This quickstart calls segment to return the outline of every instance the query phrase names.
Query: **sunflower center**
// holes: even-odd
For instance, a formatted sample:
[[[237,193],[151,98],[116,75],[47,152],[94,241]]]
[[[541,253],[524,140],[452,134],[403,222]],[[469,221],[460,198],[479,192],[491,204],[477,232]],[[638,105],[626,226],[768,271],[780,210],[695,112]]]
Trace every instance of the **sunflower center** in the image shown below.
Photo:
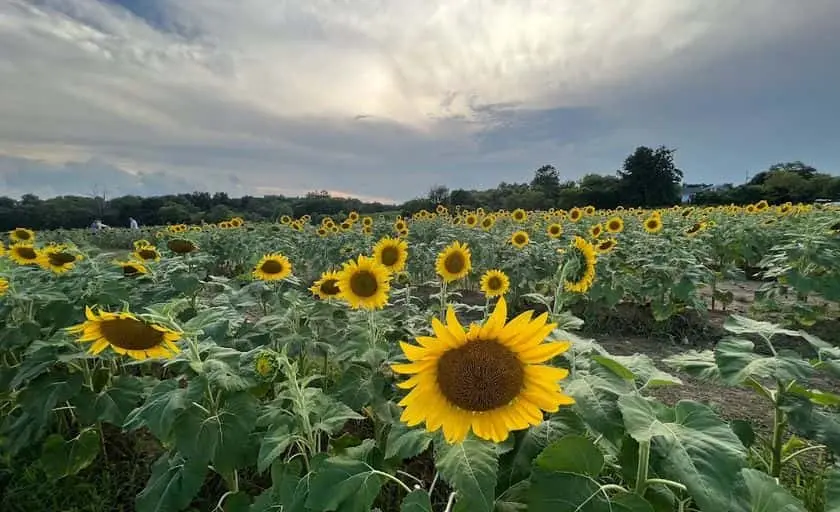
[[[19,247],[15,249],[15,250],[20,258],[27,260],[35,260],[38,256],[35,250],[31,247]]]
[[[489,288],[492,290],[499,290],[502,286],[502,282],[500,278],[496,276],[491,276],[493,277],[490,277],[487,283]]]
[[[449,273],[453,274],[457,274],[463,271],[466,263],[464,256],[459,252],[453,252],[446,257],[444,261],[444,267]]]
[[[261,271],[267,274],[278,274],[284,271],[284,267],[283,263],[275,260],[270,259],[261,264]]]
[[[618,222],[616,221],[614,221],[610,223],[609,226],[611,230],[618,230],[620,226]]]
[[[185,254],[191,252],[195,249],[195,245],[191,241],[187,240],[179,239],[171,240],[167,243],[169,249],[178,254]]]
[[[383,265],[391,267],[395,265],[399,261],[400,253],[399,249],[394,246],[387,246],[382,250],[381,255],[381,261]]]
[[[524,368],[514,353],[495,340],[476,340],[456,349],[448,351],[440,357],[437,368],[438,372],[437,380],[442,394],[453,404],[465,410],[479,412],[492,410],[510,403],[520,392],[524,383]]]
[[[658,224],[656,220],[649,220],[647,223],[647,227],[650,229],[654,229],[656,228]]]
[[[359,297],[366,298],[373,297],[377,292],[379,288],[379,285],[375,275],[367,270],[360,270],[353,274],[350,279],[350,287],[353,294]]]
[[[549,232],[553,235],[555,235],[559,233],[559,228],[556,226],[551,226]]]
[[[151,249],[139,249],[138,254],[142,259],[147,260],[155,259],[157,257],[157,253],[155,250]]]
[[[75,262],[76,259],[74,255],[66,252],[56,252],[54,253],[49,253],[48,256],[49,264],[53,266],[60,266],[71,263]]]
[[[98,326],[102,335],[111,345],[127,350],[147,350],[158,346],[164,341],[164,333],[159,331],[140,321],[128,318],[119,318],[102,321]]]
[[[515,236],[514,241],[516,244],[520,244],[521,245],[526,243],[526,239],[524,235],[519,234]]]
[[[28,240],[31,238],[30,233],[24,230],[15,230],[14,234],[17,239],[22,240]]]
[[[321,284],[320,289],[321,292],[327,295],[336,295],[341,291],[338,287],[338,281],[335,279],[328,279]]]
[[[130,264],[127,264],[123,266],[123,274],[126,276],[132,276],[141,273],[139,268],[135,266]]]

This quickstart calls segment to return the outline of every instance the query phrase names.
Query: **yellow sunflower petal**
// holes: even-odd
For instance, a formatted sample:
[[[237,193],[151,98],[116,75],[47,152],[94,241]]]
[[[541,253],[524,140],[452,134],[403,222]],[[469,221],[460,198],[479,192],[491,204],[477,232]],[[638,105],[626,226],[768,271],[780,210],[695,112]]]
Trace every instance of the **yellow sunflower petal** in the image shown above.
[[[556,356],[565,352],[570,348],[571,344],[568,342],[557,342],[553,343],[542,343],[522,351],[518,353],[518,356],[521,361],[525,363],[541,363],[549,360]]]

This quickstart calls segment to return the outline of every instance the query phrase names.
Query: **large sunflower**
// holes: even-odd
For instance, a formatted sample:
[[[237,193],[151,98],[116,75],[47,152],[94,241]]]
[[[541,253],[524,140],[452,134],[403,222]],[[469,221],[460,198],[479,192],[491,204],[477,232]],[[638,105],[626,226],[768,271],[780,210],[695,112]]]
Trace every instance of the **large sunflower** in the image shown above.
[[[405,267],[408,255],[408,245],[404,240],[396,238],[384,237],[373,247],[373,256],[378,263],[384,266],[392,273],[402,271]]]
[[[605,226],[607,231],[614,234],[623,231],[624,227],[624,223],[621,217],[616,216],[611,218],[607,221]]]
[[[38,264],[40,256],[40,251],[31,245],[26,243],[19,243],[12,244],[9,248],[9,257],[14,261],[20,265],[34,265]]]
[[[515,221],[520,223],[524,222],[529,218],[527,213],[524,209],[518,208],[511,213],[511,218]]]
[[[35,232],[31,230],[26,228],[22,228],[18,227],[9,232],[10,240],[14,242],[33,243],[35,239]]]
[[[455,281],[464,277],[471,271],[471,252],[467,244],[463,244],[458,241],[455,241],[438,254],[436,261],[436,271],[442,278],[447,283]]]
[[[252,275],[256,278],[265,281],[272,281],[285,279],[291,275],[292,271],[292,265],[287,257],[279,253],[272,253],[262,257],[253,270]]]
[[[180,351],[175,342],[181,338],[180,334],[164,326],[142,320],[130,312],[115,313],[100,311],[98,316],[90,307],[86,307],[86,322],[67,328],[68,332],[81,335],[78,341],[92,343],[88,353],[99,354],[109,346],[117,353],[129,356],[138,360],[143,360],[149,358],[170,358]]]
[[[574,207],[569,211],[568,215],[568,219],[573,222],[577,222],[583,217],[583,213],[581,209],[580,208]]]
[[[114,261],[121,269],[125,277],[134,277],[142,275],[148,274],[148,269],[143,263],[138,261],[129,260],[127,261]]]
[[[312,293],[321,299],[329,299],[337,296],[340,294],[340,290],[338,286],[338,281],[339,277],[337,272],[332,271],[328,271],[323,273],[318,281],[317,281],[309,288]]]
[[[548,237],[554,239],[559,238],[563,232],[563,226],[559,223],[553,223],[549,224],[546,230]]]
[[[518,248],[522,248],[526,246],[530,241],[529,234],[525,231],[515,231],[511,236],[510,240],[511,244]]]
[[[508,277],[502,270],[489,270],[482,275],[480,283],[481,291],[489,298],[501,296],[505,294],[508,291],[510,282]]]
[[[567,370],[542,364],[569,349],[570,342],[542,343],[557,325],[547,323],[547,313],[532,320],[533,311],[527,311],[506,324],[507,310],[505,299],[500,298],[493,313],[483,325],[472,324],[467,332],[456,317],[452,306],[448,308],[445,325],[436,318],[432,320],[433,336],[416,338],[419,346],[406,343],[399,344],[410,363],[391,365],[395,373],[411,375],[409,379],[398,384],[402,389],[412,389],[399,403],[405,408],[400,419],[410,427],[423,423],[430,433],[442,429],[448,443],[459,443],[465,439],[471,429],[477,437],[497,442],[505,441],[511,431],[524,429],[543,422],[543,411],[554,412],[562,405],[572,405],[574,400],[563,393],[557,382],[569,375]]]
[[[662,221],[660,217],[656,215],[650,215],[644,222],[643,226],[646,232],[653,234],[657,233],[661,231],[663,227]]]
[[[578,293],[584,293],[589,290],[595,278],[596,249],[590,242],[576,235],[568,250],[563,253],[565,257],[566,261],[563,265],[568,265],[565,275],[564,288],[567,292]]]
[[[145,261],[159,261],[161,256],[155,246],[149,244],[139,247],[134,251],[133,256],[140,260]]]
[[[494,225],[496,220],[494,216],[493,215],[490,215],[483,217],[480,223],[482,229],[486,231],[489,231]]]
[[[65,273],[73,269],[79,257],[71,252],[64,246],[59,245],[57,246],[50,246],[43,249],[40,253],[38,263],[44,270],[49,270],[57,274]]]
[[[390,285],[391,274],[385,266],[379,263],[373,258],[360,255],[355,261],[352,260],[344,264],[342,269],[338,274],[338,286],[341,298],[345,300],[354,309],[381,309],[387,304]]]

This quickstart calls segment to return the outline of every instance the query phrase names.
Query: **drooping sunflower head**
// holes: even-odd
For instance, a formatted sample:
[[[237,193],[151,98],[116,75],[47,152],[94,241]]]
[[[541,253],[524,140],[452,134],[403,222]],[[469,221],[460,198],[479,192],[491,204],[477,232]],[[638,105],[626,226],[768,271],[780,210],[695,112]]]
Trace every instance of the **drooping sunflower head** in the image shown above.
[[[568,216],[569,220],[573,222],[577,222],[583,217],[583,213],[581,209],[574,207],[568,212]]]
[[[510,242],[513,245],[517,248],[522,248],[529,244],[530,238],[527,232],[521,230],[515,232],[511,235]]]
[[[599,254],[605,254],[610,252],[617,246],[618,242],[614,238],[610,238],[605,240],[597,241],[595,245],[596,252]]]
[[[272,381],[279,371],[279,364],[277,354],[268,350],[260,350],[254,358],[253,361],[253,370],[260,380],[265,382]]]
[[[40,256],[40,251],[30,244],[19,242],[9,246],[9,258],[20,265],[34,265],[38,264]]]
[[[159,261],[161,256],[158,250],[154,246],[150,245],[146,245],[138,248],[134,251],[133,256],[142,261]]]
[[[755,204],[755,209],[760,212],[766,210],[769,206],[767,200],[760,200],[759,202]]]
[[[401,239],[396,238],[384,237],[373,247],[373,255],[376,261],[387,268],[391,273],[399,272],[405,268],[408,255],[408,245],[406,241]]]
[[[260,280],[267,281],[273,281],[285,279],[291,275],[292,271],[292,265],[287,257],[279,253],[271,253],[263,256],[256,265],[252,273],[253,277]]]
[[[8,291],[10,287],[8,280],[2,277],[0,277],[0,297],[4,296]]]
[[[783,204],[778,207],[778,213],[781,215],[787,215],[791,213],[794,209],[792,203],[788,202]]]
[[[480,223],[482,229],[486,231],[489,231],[494,226],[495,222],[495,216],[491,215],[486,215],[488,216],[483,217]]]
[[[73,253],[65,246],[56,245],[46,247],[40,251],[38,264],[43,268],[57,274],[63,274],[74,268],[75,263],[81,258]]]
[[[173,252],[180,255],[190,254],[198,249],[197,245],[189,239],[181,238],[175,238],[167,241],[167,247]]]
[[[521,208],[516,208],[511,214],[511,218],[515,221],[520,223],[524,222],[528,219],[528,215],[526,211]]]
[[[590,242],[579,236],[575,236],[568,250],[563,253],[564,257],[564,288],[567,292],[576,293],[586,293],[592,285],[595,279],[596,249]]]
[[[150,358],[171,358],[180,351],[175,342],[181,338],[181,334],[165,326],[147,321],[129,312],[116,313],[101,311],[97,314],[89,307],[86,307],[86,321],[66,329],[69,333],[79,335],[79,341],[83,343],[91,343],[89,353],[98,354],[110,346],[114,352],[139,360],[144,360]]]
[[[643,226],[645,231],[651,234],[657,233],[661,231],[663,227],[663,223],[660,217],[656,215],[651,215],[644,221]]]
[[[533,311],[528,311],[507,322],[507,307],[505,299],[501,296],[492,314],[483,325],[474,324],[467,330],[460,324],[451,306],[447,312],[445,325],[436,318],[432,320],[433,336],[417,337],[418,345],[400,342],[403,353],[410,363],[391,365],[393,372],[412,376],[399,384],[400,388],[412,390],[399,402],[404,409],[400,419],[410,427],[423,423],[430,433],[442,429],[447,443],[462,442],[471,430],[478,437],[499,443],[507,439],[511,431],[521,430],[543,422],[543,411],[554,412],[562,405],[572,405],[574,400],[563,393],[557,382],[569,375],[567,370],[543,364],[569,349],[570,343],[565,341],[542,343],[557,325],[547,323],[547,312],[532,320]]]
[[[686,236],[692,237],[696,235],[705,229],[706,225],[702,222],[695,222],[691,227],[687,228],[684,232]]]
[[[340,290],[338,286],[339,276],[337,272],[333,271],[327,271],[322,274],[319,280],[314,283],[309,289],[316,296],[324,300],[334,298],[340,294]]]
[[[340,291],[340,297],[346,301],[352,309],[381,309],[387,304],[390,287],[391,274],[385,266],[377,262],[374,258],[361,255],[356,259],[345,263],[342,269],[338,274],[338,287]]]
[[[553,223],[549,224],[546,230],[548,237],[554,239],[559,238],[563,232],[563,226],[559,223]]]
[[[436,260],[436,271],[446,283],[455,281],[464,277],[469,273],[472,267],[471,262],[471,252],[467,244],[463,244],[459,241],[455,241],[439,253]]]
[[[593,239],[596,239],[602,234],[603,230],[603,226],[599,223],[596,224],[590,227],[589,231],[590,235]]]
[[[510,282],[508,277],[503,271],[496,269],[492,270],[489,270],[482,275],[480,284],[481,286],[481,290],[486,297],[490,298],[504,295],[509,289]]]
[[[127,260],[129,261],[115,261],[116,264],[121,268],[122,272],[125,277],[135,277],[143,275],[148,274],[149,270],[141,261]]]
[[[616,234],[622,232],[624,228],[624,220],[620,217],[616,216],[609,219],[606,223],[606,230],[610,233]]]
[[[16,242],[27,243],[32,244],[35,240],[35,232],[29,229],[25,228],[18,227],[10,231],[9,235],[12,242]]]

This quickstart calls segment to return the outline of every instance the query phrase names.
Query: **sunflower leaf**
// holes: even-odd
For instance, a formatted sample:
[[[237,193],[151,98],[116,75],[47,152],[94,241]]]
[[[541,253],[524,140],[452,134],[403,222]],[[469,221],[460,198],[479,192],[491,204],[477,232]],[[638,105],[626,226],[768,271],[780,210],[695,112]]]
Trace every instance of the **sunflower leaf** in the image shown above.
[[[185,459],[179,455],[171,456],[166,452],[152,465],[152,473],[146,487],[138,494],[135,502],[137,512],[177,512],[186,508],[201,488],[208,469],[206,463],[202,461]]]
[[[769,475],[761,471],[752,469],[743,469],[741,473],[747,488],[749,496],[749,512],[807,512],[801,501],[791,495],[785,488],[781,486]]]
[[[384,482],[383,477],[376,473],[366,462],[343,456],[326,458],[315,470],[310,483],[308,496],[306,500],[306,507],[318,511],[330,511],[339,510],[351,512],[365,512],[370,510]]]
[[[431,501],[428,492],[422,489],[416,489],[407,495],[403,500],[400,508],[400,512],[433,512]]]
[[[83,430],[75,437],[66,441],[58,434],[53,434],[47,437],[42,447],[41,461],[45,472],[49,478],[58,479],[75,474],[87,467],[96,459],[100,449],[100,439],[99,432],[95,429],[89,428]]]
[[[123,427],[130,430],[136,429],[145,426],[160,440],[167,440],[171,433],[173,424],[179,412],[186,408],[187,404],[186,397],[186,389],[180,388],[177,380],[169,379],[158,383],[153,389],[144,404],[129,413]]]
[[[435,460],[436,466],[441,476],[457,493],[455,511],[461,511],[480,512],[484,511],[489,512],[493,510],[495,499],[495,491],[498,469],[498,461],[495,446],[491,443],[469,437],[461,443],[457,444],[440,443],[436,446]]]
[[[433,438],[433,436],[421,428],[411,428],[399,423],[392,426],[388,434],[385,453],[385,459],[393,459],[402,460],[416,456],[425,451],[428,447]]]

